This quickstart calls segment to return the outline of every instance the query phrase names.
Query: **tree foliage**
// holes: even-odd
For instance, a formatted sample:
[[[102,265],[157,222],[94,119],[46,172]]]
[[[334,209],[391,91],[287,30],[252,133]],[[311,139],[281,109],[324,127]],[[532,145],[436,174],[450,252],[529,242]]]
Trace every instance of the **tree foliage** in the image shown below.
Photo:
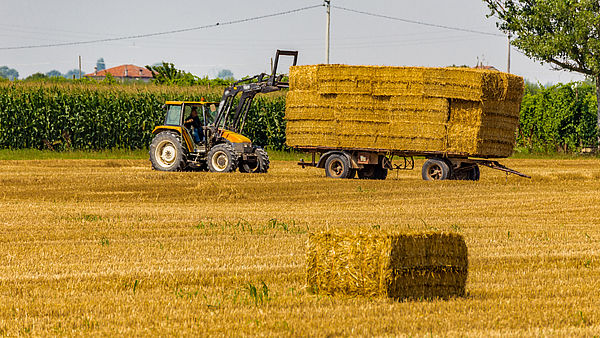
[[[48,77],[62,77],[63,75],[60,71],[56,70],[52,70],[46,73],[47,78]]]
[[[596,0],[484,0],[491,10],[491,14],[499,19],[498,27],[503,31],[511,34],[512,40],[511,44],[523,51],[526,55],[539,61],[551,63],[559,68],[577,72],[596,77],[600,72],[600,3]]]
[[[7,66],[1,66],[0,69],[0,76],[1,78],[5,78],[10,80],[14,80],[18,78],[20,76],[19,75],[18,71],[12,68],[10,68]]]
[[[572,152],[584,147],[596,147],[595,116],[597,108],[594,85],[588,82],[563,84],[547,87],[537,85],[527,82],[522,104],[517,141],[518,145],[532,152],[552,152],[557,151]]]
[[[483,0],[491,10],[491,15],[499,19],[498,26],[501,30],[511,35],[513,39],[510,43],[535,60],[552,64],[557,69],[562,69],[581,73],[594,79],[596,83],[596,105],[598,109],[596,113],[596,131],[597,143],[600,148],[600,91],[600,2],[596,0]]]
[[[190,73],[176,68],[172,63],[163,62],[159,65],[147,66],[145,67],[152,72],[154,79],[153,81],[157,84],[174,85],[196,85],[219,86],[228,85],[232,83],[233,79],[209,79],[206,77],[201,78]]]
[[[231,70],[227,69],[222,69],[218,72],[217,77],[217,78],[222,79],[234,79],[233,73]]]
[[[79,77],[79,70],[77,69],[73,69],[68,71],[62,76],[65,77],[67,79],[78,79]],[[85,73],[83,70],[82,73],[81,71],[82,77],[84,73],[85,75]]]
[[[36,80],[44,80],[48,78],[48,76],[42,73],[38,72],[31,75],[24,79],[27,81]]]

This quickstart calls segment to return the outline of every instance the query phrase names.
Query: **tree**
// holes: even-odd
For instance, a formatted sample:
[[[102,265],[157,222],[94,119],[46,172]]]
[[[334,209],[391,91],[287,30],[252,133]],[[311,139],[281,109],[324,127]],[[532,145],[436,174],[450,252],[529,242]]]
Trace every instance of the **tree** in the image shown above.
[[[232,79],[234,78],[233,73],[231,70],[227,69],[223,69],[219,71],[217,75],[217,78],[222,79]]]
[[[66,79],[73,79],[73,78],[77,79],[79,76],[79,70],[77,69],[73,69],[68,71],[63,75]],[[86,73],[82,71],[82,75]]]
[[[38,72],[31,75],[24,79],[27,80],[36,80],[47,79],[48,77],[48,76],[42,73]]]
[[[152,66],[146,65],[146,68],[152,72],[154,78],[154,82],[158,84],[169,84],[188,85],[192,85],[197,82],[198,78],[192,74],[175,68],[174,64],[165,62],[160,65],[156,65]]]
[[[96,70],[99,71],[106,69],[105,63],[103,58],[102,57],[98,59],[96,65]]]
[[[10,68],[6,66],[2,66],[1,68],[0,66],[0,77],[5,78],[10,80],[14,80],[18,78],[19,76],[19,74],[17,70]]]
[[[48,77],[62,77],[63,75],[60,71],[56,70],[52,70],[44,74]]]
[[[550,63],[556,68],[581,73],[594,79],[596,87],[597,119],[597,146],[600,151],[600,28],[600,3],[596,0],[483,0],[491,10],[490,16],[494,16],[499,20],[498,27],[512,38],[511,44],[528,56],[543,63]]]

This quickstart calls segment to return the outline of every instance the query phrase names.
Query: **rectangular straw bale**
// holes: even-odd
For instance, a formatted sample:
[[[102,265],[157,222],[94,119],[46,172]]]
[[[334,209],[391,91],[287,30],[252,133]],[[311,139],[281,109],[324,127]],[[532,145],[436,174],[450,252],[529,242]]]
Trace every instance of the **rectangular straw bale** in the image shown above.
[[[372,94],[372,67],[364,66],[325,65],[321,65],[317,70],[318,88],[318,92],[321,94],[338,94],[342,93],[363,94]]]
[[[409,120],[407,121],[396,121],[390,124],[389,131],[391,136],[397,136],[415,138],[429,138],[433,135],[444,135],[446,130],[446,123],[432,123],[411,121]]]
[[[380,135],[378,139],[380,143],[385,145],[389,147],[389,149],[399,149],[407,151],[414,151],[418,152],[431,151],[437,151],[441,152],[445,151],[446,147],[446,142],[445,137],[441,136],[437,138],[418,138],[414,137],[392,136],[386,136]]]
[[[454,153],[469,153],[474,154],[477,152],[478,136],[483,113],[481,102],[476,101],[452,100],[450,104],[450,119],[448,125],[448,151]]]
[[[358,121],[351,121],[339,121],[338,126],[337,133],[340,135],[360,135],[383,134],[388,134],[390,131],[390,124],[387,122]]]
[[[356,233],[344,232],[323,232],[310,234],[307,245],[307,283],[310,289],[323,294],[362,296],[372,297],[383,296],[397,299],[414,298],[445,298],[464,295],[468,265],[467,248],[463,237],[457,234],[439,233],[408,233],[404,234],[369,231]]]
[[[373,70],[375,76],[372,83],[372,91],[373,95],[417,95],[422,96],[424,92],[424,83],[423,74],[424,68],[414,67],[378,67]]]
[[[316,80],[318,65],[304,65],[302,66],[296,66],[290,67],[289,74],[289,79],[290,91],[303,90],[317,90],[317,78]]]

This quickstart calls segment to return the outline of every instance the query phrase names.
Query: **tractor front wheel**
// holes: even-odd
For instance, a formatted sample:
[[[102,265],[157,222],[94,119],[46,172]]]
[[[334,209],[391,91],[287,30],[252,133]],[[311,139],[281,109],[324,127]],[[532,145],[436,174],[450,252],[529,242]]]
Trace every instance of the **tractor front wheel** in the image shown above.
[[[176,133],[168,131],[164,131],[157,134],[151,142],[149,153],[152,166],[155,170],[166,171],[180,171],[186,168],[186,153],[181,141],[181,136]]]
[[[238,158],[233,147],[227,144],[218,144],[211,149],[208,154],[207,158],[208,164],[208,168],[210,172],[232,172],[236,170],[238,162]]]

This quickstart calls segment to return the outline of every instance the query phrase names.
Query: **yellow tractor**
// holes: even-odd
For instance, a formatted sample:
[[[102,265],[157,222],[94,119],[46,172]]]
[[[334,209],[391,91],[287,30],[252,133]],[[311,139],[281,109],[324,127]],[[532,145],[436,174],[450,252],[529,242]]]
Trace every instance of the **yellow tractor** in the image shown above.
[[[220,102],[167,101],[165,105],[165,123],[153,129],[154,137],[150,145],[149,155],[153,168],[160,171],[205,170],[213,172],[232,172],[239,168],[240,172],[257,173],[266,173],[269,168],[269,157],[265,150],[253,144],[251,140],[242,134],[251,103],[256,94],[273,92],[290,86],[282,80],[284,75],[277,75],[276,71],[280,56],[293,56],[293,65],[296,65],[298,52],[277,50],[272,71],[270,75],[264,73],[238,81],[225,89]],[[238,93],[242,93],[235,108],[232,107]]]

